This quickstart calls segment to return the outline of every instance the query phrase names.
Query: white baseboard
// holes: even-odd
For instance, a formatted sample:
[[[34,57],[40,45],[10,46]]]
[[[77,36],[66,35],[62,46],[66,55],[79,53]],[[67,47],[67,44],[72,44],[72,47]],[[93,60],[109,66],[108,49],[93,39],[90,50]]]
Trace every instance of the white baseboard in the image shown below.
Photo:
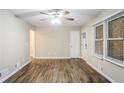
[[[108,76],[104,73],[100,71],[94,66],[90,63],[86,61],[92,68],[103,76],[111,82],[113,83],[117,83],[117,82]]]
[[[70,59],[72,57],[35,57],[35,59]]]
[[[0,80],[0,83],[2,83],[6,80],[10,78],[10,77],[16,73],[24,67],[31,62],[31,61],[32,60],[28,61],[17,69],[11,73],[9,74],[5,77]]]

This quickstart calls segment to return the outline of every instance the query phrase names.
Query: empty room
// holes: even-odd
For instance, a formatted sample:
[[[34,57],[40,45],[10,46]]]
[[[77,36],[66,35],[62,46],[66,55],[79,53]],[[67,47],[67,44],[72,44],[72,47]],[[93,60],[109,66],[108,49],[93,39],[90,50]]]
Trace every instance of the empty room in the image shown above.
[[[3,83],[113,83],[115,82],[120,83],[124,82],[124,9],[0,9],[0,82]]]

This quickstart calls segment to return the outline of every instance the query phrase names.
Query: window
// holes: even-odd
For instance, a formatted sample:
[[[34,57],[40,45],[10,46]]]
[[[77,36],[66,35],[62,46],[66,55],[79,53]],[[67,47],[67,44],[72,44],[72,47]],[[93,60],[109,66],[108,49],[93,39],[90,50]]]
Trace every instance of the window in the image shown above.
[[[95,27],[95,54],[99,56],[99,57],[103,55],[103,24],[101,24],[96,26]]]
[[[109,61],[120,66],[123,66],[124,68],[124,13],[122,12],[120,13],[119,13],[109,18],[105,19],[102,23],[95,25],[95,40],[94,44],[95,46],[94,50],[96,57],[104,59]]]
[[[122,16],[115,19],[111,20],[110,19],[107,23],[108,27],[107,30],[108,28],[107,35],[108,33],[107,38],[107,57],[110,57],[112,61],[113,58],[113,61],[116,60],[116,62],[123,63],[124,59],[124,53],[123,55],[124,51],[123,53],[124,49],[124,16]]]

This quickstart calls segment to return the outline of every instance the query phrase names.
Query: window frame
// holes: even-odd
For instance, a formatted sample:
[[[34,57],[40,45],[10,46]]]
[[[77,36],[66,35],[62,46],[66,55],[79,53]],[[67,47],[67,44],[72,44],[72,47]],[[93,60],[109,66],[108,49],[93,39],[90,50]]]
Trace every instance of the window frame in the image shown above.
[[[105,48],[106,52],[104,52],[105,56],[104,59],[110,62],[119,66],[124,67],[124,61],[121,61],[115,58],[110,57],[107,55],[108,51],[108,43],[107,42],[111,40],[123,40],[123,58],[124,56],[124,38],[109,38],[109,29],[108,25],[109,27],[109,22],[110,22],[124,16],[124,12],[120,12],[122,13],[119,13],[107,19],[105,23],[106,23],[106,27],[105,25],[106,29],[106,34],[105,32],[106,36],[104,39],[106,44],[106,50]]]
[[[96,57],[102,60],[107,60],[105,61],[111,62],[111,63],[121,67],[124,67],[124,61],[121,61],[118,59],[107,56],[108,50],[108,42],[107,44],[108,39],[111,40],[123,40],[123,58],[124,56],[124,38],[109,38],[108,35],[109,37],[108,28],[109,30],[108,26],[109,22],[117,19],[118,18],[122,17],[123,15],[124,17],[124,11],[120,11],[116,13],[111,16],[108,17],[100,22],[96,23],[92,26],[94,26],[94,47],[93,45],[94,49],[93,52],[95,56]],[[103,55],[101,55],[97,53],[95,53],[95,48],[96,34],[96,27],[101,25],[102,25],[103,25]]]
[[[94,26],[94,55],[94,56],[100,59],[103,59],[104,51],[104,23],[102,22],[99,23]],[[96,44],[95,43],[97,41],[102,41],[103,43],[103,54],[99,54],[95,52],[95,48]],[[103,39],[96,39],[96,29],[99,25],[100,26],[103,25]]]

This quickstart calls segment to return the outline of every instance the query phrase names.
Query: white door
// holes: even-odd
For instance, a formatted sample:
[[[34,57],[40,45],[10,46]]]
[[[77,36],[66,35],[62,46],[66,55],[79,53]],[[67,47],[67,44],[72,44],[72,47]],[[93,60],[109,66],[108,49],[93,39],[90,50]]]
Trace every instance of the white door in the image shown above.
[[[80,31],[71,31],[70,34],[70,57],[72,58],[76,58],[80,57]]]

